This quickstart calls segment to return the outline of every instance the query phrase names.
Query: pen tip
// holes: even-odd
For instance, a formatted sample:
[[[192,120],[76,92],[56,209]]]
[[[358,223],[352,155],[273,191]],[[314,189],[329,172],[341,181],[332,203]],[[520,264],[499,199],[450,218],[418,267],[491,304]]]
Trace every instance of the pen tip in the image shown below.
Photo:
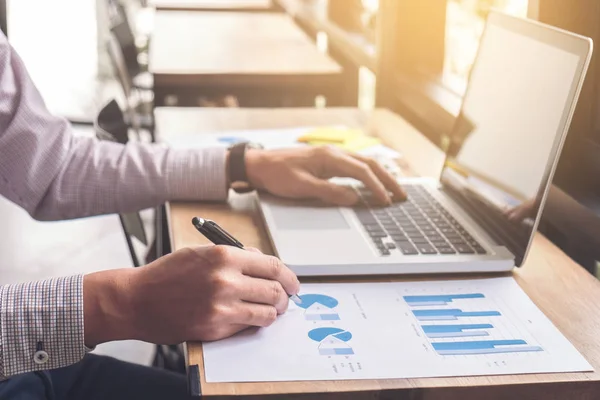
[[[291,295],[290,298],[296,305],[298,305],[302,304],[302,299],[297,295]]]

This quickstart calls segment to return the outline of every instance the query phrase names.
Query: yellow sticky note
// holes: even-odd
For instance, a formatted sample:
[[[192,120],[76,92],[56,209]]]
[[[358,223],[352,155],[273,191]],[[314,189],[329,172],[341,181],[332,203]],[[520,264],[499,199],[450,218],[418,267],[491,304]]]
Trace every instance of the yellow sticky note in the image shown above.
[[[351,139],[339,145],[341,147],[346,150],[356,152],[379,144],[382,142],[378,139],[370,136],[363,135]]]
[[[362,136],[363,132],[358,129],[354,129],[330,127],[321,127],[313,130],[298,138],[298,142],[314,144],[316,143],[321,144],[330,144],[343,143],[358,136]]]
[[[352,151],[354,152],[362,150],[381,143],[381,141],[375,137],[365,136],[359,136],[348,140],[344,142],[340,142],[336,143],[321,141],[311,141],[306,143],[314,146],[325,145],[330,145],[338,147],[348,151]]]

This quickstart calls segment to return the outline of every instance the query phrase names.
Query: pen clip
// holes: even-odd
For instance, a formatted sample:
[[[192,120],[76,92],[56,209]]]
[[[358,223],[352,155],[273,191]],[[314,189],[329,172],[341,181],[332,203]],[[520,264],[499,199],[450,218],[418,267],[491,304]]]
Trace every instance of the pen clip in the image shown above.
[[[243,249],[244,248],[243,244],[236,239],[212,220],[207,220],[206,222],[208,223],[210,227],[214,229],[218,234],[225,238],[226,241],[230,244],[238,247]]]

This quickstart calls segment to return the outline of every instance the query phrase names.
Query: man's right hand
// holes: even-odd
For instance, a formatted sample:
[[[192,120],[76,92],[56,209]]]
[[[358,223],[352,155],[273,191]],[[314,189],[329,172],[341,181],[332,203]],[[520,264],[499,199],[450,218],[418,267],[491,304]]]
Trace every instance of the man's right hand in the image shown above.
[[[265,255],[257,251],[247,251],[228,246],[208,246],[183,249],[159,259],[141,268],[106,271],[84,276],[84,308],[86,345],[92,346],[111,340],[135,339],[160,344],[179,343],[188,340],[199,340],[210,341],[227,337],[250,326],[267,326],[274,322],[278,314],[285,312],[289,301],[288,294],[296,294],[299,290],[299,282],[294,273],[275,257]]]

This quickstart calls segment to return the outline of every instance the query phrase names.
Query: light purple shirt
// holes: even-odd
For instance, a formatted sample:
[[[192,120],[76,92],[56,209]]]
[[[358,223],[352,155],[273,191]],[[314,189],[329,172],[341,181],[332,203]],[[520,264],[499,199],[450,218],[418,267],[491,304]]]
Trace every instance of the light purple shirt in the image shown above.
[[[124,145],[82,137],[75,137],[68,122],[64,119],[50,114],[28,74],[22,61],[8,42],[5,36],[0,34],[0,194],[27,210],[35,218],[41,220],[68,219],[94,215],[135,211],[154,206],[169,200],[224,200],[227,196],[227,184],[225,163],[226,152],[222,149],[183,150],[155,144],[132,143]],[[62,367],[79,361],[86,352],[84,341],[83,296],[82,275],[21,284],[0,286],[0,379],[16,374]]]

